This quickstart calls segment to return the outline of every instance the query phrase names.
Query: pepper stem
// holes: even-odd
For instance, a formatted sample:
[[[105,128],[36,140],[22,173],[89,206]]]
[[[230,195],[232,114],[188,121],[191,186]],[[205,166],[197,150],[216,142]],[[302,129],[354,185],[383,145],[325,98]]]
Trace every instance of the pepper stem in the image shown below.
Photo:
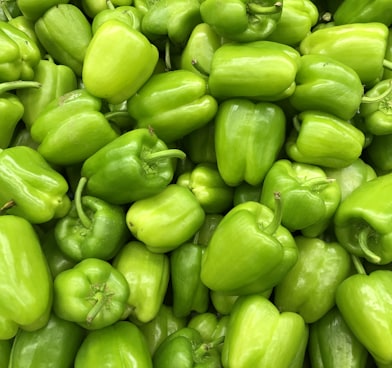
[[[354,255],[351,256],[351,257],[355,268],[357,272],[357,273],[361,274],[366,275],[366,271],[362,263],[358,257]]]
[[[16,205],[15,201],[13,200],[9,200],[0,207],[0,215],[2,215],[9,209]]]
[[[361,100],[361,103],[372,103],[379,102],[390,95],[392,92],[392,79],[389,84],[389,86],[384,92],[377,96],[373,97],[367,96],[363,96]]]
[[[96,317],[105,305],[111,295],[111,294],[106,293],[106,284],[101,285],[97,286],[92,284],[92,288],[94,292],[94,294],[90,299],[94,300],[95,302],[94,306],[91,308],[86,317],[86,320],[87,324],[91,324]]]
[[[90,228],[91,226],[91,221],[85,212],[83,208],[82,201],[82,193],[85,186],[87,182],[87,178],[85,177],[81,177],[78,183],[75,193],[74,201],[77,214],[82,224],[85,228]]]
[[[209,351],[215,348],[224,342],[225,337],[221,336],[216,339],[212,341],[204,343],[201,344],[194,352],[195,362],[197,362],[201,361],[205,354]]]
[[[337,180],[333,178],[321,177],[315,177],[307,180],[302,184],[307,187],[310,191],[315,192],[317,192],[321,191],[330,184],[336,181]]]
[[[111,119],[120,117],[130,118],[130,115],[125,111],[110,111],[104,114],[104,115],[106,119],[110,121]]]
[[[178,149],[169,149],[167,150],[157,151],[149,154],[143,157],[144,160],[149,163],[157,161],[162,159],[171,158],[185,159],[186,158],[186,154],[182,151]]]
[[[282,11],[282,2],[278,1],[274,5],[270,6],[263,6],[257,3],[255,3],[249,2],[247,5],[248,13],[250,13],[253,15],[263,15],[274,14],[278,13]]]
[[[4,14],[7,19],[7,21],[11,21],[13,18],[11,14],[6,5],[5,5],[3,0],[1,0],[0,3],[0,7],[2,10]]]
[[[165,67],[166,71],[171,71],[172,69],[171,59],[170,48],[170,41],[168,40],[166,40],[165,45],[164,59],[165,63]]]
[[[18,81],[13,81],[0,83],[0,95],[4,93],[5,92],[16,89],[27,88],[40,88],[42,84],[36,81],[32,81],[16,80]]]
[[[281,223],[282,215],[282,209],[281,196],[280,192],[275,192],[274,195],[275,205],[275,209],[274,216],[270,224],[263,229],[264,232],[271,235],[275,233],[279,227]]]
[[[381,261],[381,257],[376,254],[369,249],[368,247],[368,243],[367,241],[371,230],[370,227],[367,227],[361,230],[360,230],[357,239],[358,237],[358,243],[360,248],[364,254],[367,259],[371,262],[377,264]]]
[[[106,1],[107,7],[108,9],[113,10],[115,9],[115,7],[112,2],[113,1],[108,0]]]
[[[382,64],[383,66],[384,67],[389,70],[392,70],[392,61],[390,61],[386,59],[384,59]]]
[[[197,60],[198,59],[192,59],[192,61],[191,62],[193,67],[201,74],[206,77],[210,76],[209,75],[209,72],[204,68],[203,68]]]

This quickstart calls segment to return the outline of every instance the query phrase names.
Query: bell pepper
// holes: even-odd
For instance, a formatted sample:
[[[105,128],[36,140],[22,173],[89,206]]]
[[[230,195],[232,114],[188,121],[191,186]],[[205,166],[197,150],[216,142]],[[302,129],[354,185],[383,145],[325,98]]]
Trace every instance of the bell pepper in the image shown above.
[[[367,362],[369,354],[365,347],[361,344],[347,325],[342,315],[337,307],[334,307],[319,320],[309,325],[309,331],[308,352],[312,368],[333,368],[341,365],[345,367],[356,368],[363,368],[367,367]]]
[[[66,3],[53,6],[44,13],[35,23],[35,32],[40,42],[48,53],[52,56],[55,61],[71,68],[78,77],[82,75],[82,70],[87,48],[92,38],[92,34],[91,25],[85,14],[75,5]]]
[[[128,100],[128,111],[131,117],[135,119],[137,128],[146,128],[151,127],[158,136],[168,144],[179,139],[196,129],[205,125],[214,117],[218,107],[217,101],[211,96],[207,94],[207,83],[203,78],[188,70],[175,70],[167,72],[155,74],[141,87],[135,95]]]
[[[221,36],[231,41],[242,42],[246,43],[265,39],[274,31],[281,18],[282,12],[282,3],[274,0],[231,0],[227,1],[215,0],[204,0],[200,6],[200,13],[203,21],[211,26],[214,31]]]
[[[283,111],[278,105],[268,102],[261,102],[255,103],[247,99],[230,99],[220,103],[215,119],[215,146],[218,170],[223,180],[230,186],[236,186],[244,181],[252,185],[257,185],[261,183],[268,170],[276,159],[284,143],[286,128],[286,119]],[[233,147],[238,147],[234,151]]]
[[[205,218],[203,223],[199,229],[195,234],[193,238],[193,243],[198,244],[202,246],[207,246],[216,228],[220,222],[223,218],[223,214],[220,213],[216,214],[210,214],[206,213]]]
[[[23,88],[40,89],[42,84],[32,81],[12,81],[10,82],[6,82],[0,83],[0,129],[1,133],[0,138],[0,149],[7,148],[10,144],[17,125],[20,121],[26,108],[22,102],[12,91],[18,88]]]
[[[392,213],[392,204],[386,199],[392,183],[392,173],[376,177],[376,178],[364,183],[347,196],[345,200],[339,205],[334,217],[334,231],[338,241],[345,248],[352,254],[364,258],[372,263],[381,264],[386,264],[392,261],[392,245],[390,239],[390,224]],[[374,194],[382,200],[375,200]]]
[[[193,168],[189,173],[189,171],[182,174],[178,177],[176,183],[190,189],[195,196],[206,213],[219,213],[224,212],[232,206],[233,193],[234,189],[226,184],[222,178],[215,163],[200,163]]]
[[[45,326],[49,318],[52,301],[52,280],[40,243],[37,233],[30,222],[21,217],[10,215],[1,215],[0,220],[0,250],[1,258],[0,277],[2,281],[0,297],[3,302],[0,307],[0,340],[12,339],[17,333],[19,329],[33,331]]]
[[[27,146],[16,146],[0,150],[0,207],[8,203],[7,214],[14,215],[22,217],[35,224],[47,222],[55,218],[63,217],[69,211],[71,204],[70,198],[67,196],[68,184],[64,177],[50,166],[36,150]]]
[[[381,175],[392,171],[392,155],[391,157],[392,149],[392,133],[390,134],[380,135],[376,135],[372,137],[370,144],[366,148],[364,153],[367,161],[375,170],[377,174]]]
[[[169,259],[167,255],[154,253],[147,249],[145,245],[138,241],[131,241],[124,245],[115,257],[112,263],[115,268],[125,277],[130,291],[127,301],[127,308],[129,311],[126,316],[137,324],[150,322],[156,317],[166,294],[168,286],[170,272],[169,267]]]
[[[129,233],[125,220],[125,214],[124,210],[121,206],[109,204],[98,198],[81,194],[87,179],[84,178],[79,181],[71,208],[67,215],[58,220],[55,225],[55,236],[58,247],[68,257],[76,261],[80,261],[87,258],[99,258],[105,260],[109,260],[115,256],[128,239]]]
[[[89,18],[94,19],[94,17],[98,15],[99,13],[108,9],[109,5],[107,0],[80,0],[79,3],[82,10]]]
[[[49,103],[37,117],[33,123],[30,130],[32,138],[39,143],[37,150],[49,163],[65,166],[83,162],[101,148],[119,136],[118,132],[114,130],[104,115],[100,111],[102,103],[100,99],[92,95],[86,89],[76,89],[56,98]]]
[[[385,59],[383,60],[391,61],[392,59],[392,30],[390,29],[389,29],[387,41],[387,45],[385,55]],[[392,79],[392,68],[388,67],[384,67],[383,73],[382,76],[382,80],[385,79]]]
[[[363,117],[365,130],[372,134],[379,135],[392,134],[392,79],[385,79],[379,82],[366,92],[359,108],[359,114]]]
[[[282,199],[282,225],[292,231],[300,230],[302,233],[312,237],[320,235],[329,225],[341,199],[340,188],[337,182],[328,178],[324,170],[318,166],[297,162],[293,162],[287,159],[276,160],[264,179],[259,202],[274,210],[275,204],[274,193],[279,192]]]
[[[209,289],[201,282],[200,273],[202,257],[205,248],[198,244],[187,242],[182,245],[171,252],[169,257],[170,263],[170,274],[173,312],[176,317],[187,317],[193,312],[202,313],[206,312],[209,306]]]
[[[335,242],[325,241],[320,238],[314,237],[310,238],[302,236],[296,236],[295,239],[298,249],[298,260],[291,269],[275,288],[273,301],[280,311],[288,311],[295,312],[301,315],[306,323],[311,323],[315,322],[324,316],[335,304],[335,296],[336,290],[340,283],[348,277],[352,272],[352,267],[351,258],[348,252],[339,243]]]
[[[183,317],[176,317],[173,313],[173,309],[171,305],[161,304],[159,311],[154,319],[146,323],[140,325],[139,328],[143,334],[146,339],[149,350],[151,355],[153,355],[158,347],[165,339],[167,337],[173,333],[186,326],[187,322],[187,318]]]
[[[125,204],[154,195],[162,191],[173,179],[175,167],[174,158],[185,159],[185,154],[177,149],[168,149],[167,145],[152,132],[147,129],[139,128],[125,133],[103,147],[83,162],[80,175],[87,178],[86,193],[114,204]]]
[[[237,295],[263,292],[278,284],[297,261],[298,251],[292,234],[280,224],[281,216],[281,200],[277,193],[276,198],[277,203],[275,213],[267,207],[257,202],[246,202],[233,207],[222,219],[213,233],[202,259],[201,270],[201,281],[212,290],[220,291],[233,295]],[[229,253],[227,251],[227,244],[231,244]]]
[[[223,367],[249,368],[247,367],[268,368],[278,367],[283,368],[301,368],[303,363],[308,337],[308,328],[303,319],[299,314],[291,312],[280,312],[272,302],[260,295],[247,295],[238,299],[230,316],[222,352]]]
[[[331,114],[341,119],[346,120],[352,119],[359,109],[364,91],[361,80],[356,72],[348,66],[328,56],[315,54],[301,56],[301,63],[296,76],[296,87],[294,92],[289,98],[290,102],[297,111],[316,110]]]
[[[392,271],[388,270],[377,270],[367,274],[362,271],[347,278],[340,284],[336,292],[336,304],[349,328],[360,342],[372,356],[379,367],[386,367],[392,364],[392,352],[390,348],[392,341],[392,323],[391,319],[392,299],[391,289],[392,283]]]
[[[100,329],[113,324],[123,318],[127,311],[127,302],[130,291],[125,277],[107,261],[95,258],[88,258],[79,262],[72,268],[59,273],[55,278],[53,282],[54,293],[53,300],[53,310],[56,315],[62,319],[76,323],[88,330]]]
[[[210,293],[210,299],[212,304],[214,308],[215,311],[221,315],[230,315],[233,309],[235,303],[240,296],[238,295],[229,295],[223,292],[211,290]],[[269,297],[268,295],[267,298]]]
[[[35,69],[34,79],[33,80],[40,84],[40,88],[29,88],[17,90],[16,94],[24,106],[24,112],[22,118],[26,126],[30,129],[35,120],[48,104],[57,98],[77,89],[77,81],[76,76],[72,69],[67,66],[55,63],[49,55],[46,59],[41,59]]]
[[[111,19],[102,24],[94,34],[87,48],[82,71],[82,79],[87,90],[92,94],[98,97],[105,99],[110,103],[116,104],[125,101],[135,94],[152,75],[157,64],[158,58],[158,51],[156,47],[150,43],[144,34],[121,22],[119,20]],[[115,58],[107,57],[108,53],[110,55],[116,55]],[[133,50],[131,54],[128,50]]]
[[[333,58],[354,69],[367,89],[380,80],[383,72],[383,65],[387,44],[388,32],[388,28],[385,24],[377,22],[370,22],[368,23],[358,23],[337,25],[316,30],[307,35],[300,43],[299,48],[301,54],[322,54]]]
[[[8,82],[18,80],[32,80],[34,77],[35,69],[41,58],[41,52],[37,45],[27,34],[5,21],[0,21],[0,40],[2,51],[0,59],[0,82]]]
[[[234,206],[241,203],[248,201],[254,201],[259,202],[261,193],[263,185],[261,182],[259,185],[253,185],[247,183],[247,182],[243,182],[234,188],[233,203]]]
[[[11,353],[9,366],[10,368],[37,367],[55,363],[58,368],[68,368],[73,365],[74,359],[81,343],[85,336],[85,330],[80,326],[72,322],[64,320],[51,313],[48,323],[40,329],[33,331],[20,331],[16,336],[13,342]]]
[[[2,367],[8,367],[10,357],[11,349],[13,341],[13,338],[9,338],[11,339],[0,339],[0,363]]]
[[[82,343],[77,353],[74,368],[93,368],[101,366],[113,368],[124,368],[129,367],[142,368],[152,368],[151,357],[144,337],[136,325],[127,321],[119,321],[117,323],[89,333]]]
[[[389,27],[392,23],[392,15],[389,10],[390,2],[387,0],[376,0],[372,1],[368,0],[362,0],[358,1],[354,0],[343,0],[333,14],[333,18],[336,25],[359,23],[380,22]]]
[[[158,253],[165,253],[174,250],[193,236],[203,223],[205,218],[205,213],[197,199],[189,189],[177,184],[170,184],[160,192],[147,198],[138,200],[131,204],[126,214],[126,221],[129,229],[134,237],[144,243],[150,251]]]
[[[185,327],[170,335],[162,342],[156,351],[153,356],[153,364],[154,368],[161,368],[172,367],[181,368],[206,367],[221,368],[220,360],[221,356],[217,348],[223,341],[224,337],[222,336],[211,342],[204,341],[200,333],[194,329],[189,327]]]
[[[275,101],[284,99],[290,96],[295,90],[295,79],[300,60],[300,55],[298,51],[290,46],[275,42],[262,40],[243,44],[229,43],[225,43],[219,48],[214,53],[211,64],[211,69],[208,80],[209,90],[213,97],[220,99],[235,97],[244,97],[252,99],[268,101]]]
[[[301,112],[294,117],[294,126],[285,142],[285,151],[289,158],[294,161],[332,168],[339,168],[347,166],[351,164],[361,156],[365,141],[365,136],[363,132],[348,121],[339,118],[331,114],[319,111],[311,110]]]
[[[51,8],[56,6],[60,4],[65,4],[69,3],[69,0],[47,0],[43,1],[27,0],[17,0],[17,5],[20,11],[26,18],[35,22],[47,11]]]

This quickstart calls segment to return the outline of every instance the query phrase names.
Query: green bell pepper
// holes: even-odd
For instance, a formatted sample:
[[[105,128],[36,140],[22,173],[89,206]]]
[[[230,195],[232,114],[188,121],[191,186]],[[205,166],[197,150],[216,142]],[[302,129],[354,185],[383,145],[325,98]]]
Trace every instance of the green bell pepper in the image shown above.
[[[59,368],[68,368],[72,366],[77,352],[85,336],[85,330],[80,326],[75,323],[61,319],[52,313],[47,324],[38,330],[32,331],[19,331],[13,342],[10,359],[9,368],[26,368],[24,367],[36,368],[54,364]]]
[[[361,344],[347,325],[342,315],[337,307],[334,307],[319,320],[309,325],[309,331],[308,352],[312,368],[334,368],[338,366],[343,366],[349,368],[366,368],[369,354],[365,347]]]
[[[238,299],[230,316],[222,353],[223,367],[247,368],[251,367],[264,368],[302,368],[308,337],[308,328],[303,319],[299,314],[291,312],[280,312],[273,303],[263,296],[254,294],[242,297]]]
[[[212,96],[221,99],[235,97],[245,97],[254,100],[275,101],[284,99],[290,96],[295,90],[295,79],[300,60],[300,55],[298,51],[290,46],[275,42],[262,40],[243,44],[229,43],[225,43],[219,48],[214,53],[211,64],[211,69],[208,80],[209,90]]]
[[[233,194],[234,188],[227,185],[222,178],[215,163],[199,163],[189,173],[189,171],[182,174],[178,177],[176,183],[185,187],[189,188],[196,197],[204,211],[207,213],[221,213],[227,211],[232,205]]]
[[[37,45],[27,34],[5,21],[0,21],[0,43],[2,51],[0,58],[0,82],[7,82],[19,80],[32,80],[34,77],[35,69],[41,58],[41,52]]]
[[[293,232],[299,230],[304,234],[311,237],[320,235],[329,225],[334,214],[340,203],[341,197],[339,184],[334,180],[329,179],[323,169],[318,166],[297,162],[293,162],[287,159],[276,160],[265,177],[261,191],[260,202],[265,205],[274,210],[275,206],[274,192],[280,192],[282,200],[282,225]]]
[[[189,327],[185,327],[170,335],[162,342],[156,351],[153,356],[153,364],[154,368],[164,368],[168,367],[185,368],[200,368],[204,367],[213,368],[221,368],[220,357],[221,359],[220,353],[217,348],[222,344],[224,337],[222,336],[211,342],[204,341],[200,333],[194,329]]]
[[[82,74],[82,69],[87,49],[92,38],[91,24],[83,12],[76,6],[76,5],[65,3],[67,4],[59,4],[50,8],[35,22],[35,32],[40,42],[48,53],[52,56],[55,61],[71,68],[79,78]]]
[[[108,9],[110,1],[104,0],[80,0],[79,2],[81,10],[90,18],[93,19],[100,13]]]
[[[126,214],[126,221],[129,229],[134,237],[144,243],[149,250],[158,253],[165,253],[174,250],[187,241],[196,233],[203,223],[205,218],[205,213],[197,199],[190,190],[178,184],[170,184],[160,192],[147,198],[138,200],[131,204]]]
[[[4,367],[8,367],[10,357],[11,349],[13,341],[13,338],[9,339],[0,339],[0,366]]]
[[[6,210],[7,214],[19,216],[24,218],[33,223],[37,224],[47,222],[55,218],[63,217],[69,211],[71,204],[70,198],[67,196],[68,184],[64,177],[50,166],[36,150],[27,146],[16,146],[0,150],[0,207],[7,206]]]
[[[207,94],[207,84],[206,80],[192,72],[187,70],[176,70],[167,72],[155,74],[141,87],[135,95],[128,100],[128,111],[131,117],[135,119],[137,128],[146,128],[151,127],[160,139],[168,143],[175,141],[181,138],[192,131],[205,125],[215,116],[218,106],[216,100],[211,96]]]
[[[376,270],[367,275],[363,271],[348,278],[341,283],[336,292],[336,304],[349,328],[372,356],[379,367],[386,367],[392,365],[392,351],[390,347],[392,343],[392,322],[391,318],[392,302],[391,290],[392,284],[392,271],[388,270]]]
[[[220,213],[216,214],[208,214],[208,212],[205,216],[204,222],[196,233],[193,238],[193,243],[198,244],[202,246],[207,246],[216,228],[220,222],[223,218],[223,214]]]
[[[19,329],[33,331],[42,327],[48,322],[52,303],[52,279],[44,256],[41,248],[38,236],[31,223],[21,217],[10,215],[2,215],[0,219],[0,245],[1,263],[0,272],[1,284],[0,297],[3,302],[0,307],[0,340],[12,339],[17,333]]]
[[[183,317],[176,317],[173,312],[173,309],[171,305],[161,304],[159,311],[154,319],[146,323],[140,325],[139,328],[147,340],[147,344],[149,348],[150,354],[153,355],[158,347],[165,339],[167,337],[173,333],[186,326],[187,322],[187,318]]]
[[[338,61],[331,57],[317,54],[310,54],[301,56],[301,63],[296,76],[296,87],[294,92],[289,98],[290,103],[297,111],[316,110],[331,114],[341,119],[346,120],[352,119],[359,109],[364,91],[361,80],[356,72],[351,68],[345,64]]]
[[[333,58],[345,64],[353,69],[357,73],[365,87],[369,88],[382,78],[384,59],[387,45],[388,33],[388,28],[385,24],[377,22],[370,22],[368,23],[358,23],[338,25],[315,30],[306,36],[300,43],[299,48],[301,54],[322,54]]]
[[[105,99],[110,103],[116,104],[125,101],[135,94],[150,77],[153,73],[158,61],[158,51],[156,47],[150,43],[144,34],[134,29],[130,26],[114,18],[103,23],[97,30],[88,46],[84,60],[82,74],[82,79],[86,89],[92,94],[98,97]],[[115,58],[106,56],[115,54]],[[133,50],[131,54],[128,50]]]
[[[86,186],[87,194],[97,197],[114,204],[125,204],[154,195],[162,191],[173,179],[175,167],[174,158],[185,159],[185,154],[177,149],[168,149],[167,145],[151,131],[147,129],[139,128],[125,133],[103,147],[83,162],[80,175],[88,179]]]
[[[388,173],[392,171],[392,132],[391,134],[379,135],[374,135],[370,143],[366,149],[364,153],[367,161],[375,170],[377,174],[382,175]]]
[[[131,241],[122,247],[112,262],[113,266],[125,277],[130,291],[127,301],[128,317],[137,324],[150,322],[156,317],[166,294],[170,275],[169,264],[169,259],[167,255],[154,253],[147,249],[145,245],[138,241]]]
[[[375,178],[369,181],[364,183],[347,196],[345,200],[340,204],[335,214],[334,221],[334,231],[338,241],[345,248],[352,254],[364,258],[372,263],[381,264],[386,264],[392,261],[392,249],[390,225],[392,213],[392,204],[386,199],[392,183],[392,172]]]
[[[302,236],[296,236],[295,239],[298,250],[298,260],[286,275],[274,289],[274,303],[280,311],[286,311],[295,312],[302,316],[306,323],[311,323],[315,322],[324,316],[335,304],[335,296],[336,290],[340,283],[348,277],[352,272],[352,267],[351,258],[348,252],[337,242],[328,242],[316,237],[310,238]]]
[[[261,183],[257,185],[252,185],[247,183],[247,182],[243,182],[234,188],[233,203],[234,206],[241,203],[248,201],[254,201],[259,202],[263,185],[262,183]]]
[[[391,61],[392,59],[392,30],[390,29],[389,29],[387,41],[387,45],[385,55],[385,60]],[[381,80],[382,79],[392,79],[392,68],[390,68],[384,67],[384,68]]]
[[[201,282],[200,273],[202,258],[205,248],[201,245],[188,242],[182,245],[171,252],[169,256],[170,264],[170,272],[173,314],[178,317],[188,317],[192,312],[205,313],[209,306],[209,289]]]
[[[108,262],[100,259],[92,258],[88,258],[79,262],[72,268],[59,273],[55,278],[53,282],[54,293],[53,300],[53,310],[56,315],[62,319],[76,323],[88,330],[93,330],[100,329],[113,324],[123,318],[127,311],[127,302],[130,292],[127,282],[124,276]]]
[[[129,367],[136,368],[153,368],[152,363],[147,344],[142,333],[137,326],[130,322],[126,321],[120,321],[112,325],[90,332],[81,345],[75,359],[75,368],[95,368],[100,366],[104,366],[108,368],[125,368]]]
[[[281,216],[281,200],[277,193],[276,198],[277,203],[275,213],[267,207],[257,202],[246,202],[233,207],[221,220],[213,233],[202,259],[201,270],[201,281],[212,290],[220,291],[233,295],[237,295],[263,292],[278,284],[297,261],[298,251],[292,234],[280,224]],[[231,244],[229,253],[227,251],[227,244]]]
[[[294,161],[332,168],[339,168],[347,166],[351,164],[361,156],[365,141],[365,136],[363,132],[348,121],[339,118],[331,114],[314,110],[308,110],[302,112],[295,116],[294,121],[294,126],[285,142],[285,151],[289,158]]]
[[[76,76],[72,69],[64,65],[56,64],[49,55],[46,59],[41,59],[35,69],[34,79],[33,80],[40,84],[40,88],[29,88],[17,90],[16,94],[24,106],[24,111],[22,119],[26,126],[30,129],[35,120],[48,104],[57,98],[77,89],[77,81]]]
[[[214,31],[221,36],[230,41],[242,42],[246,43],[265,39],[274,31],[281,18],[283,5],[283,1],[267,0],[230,0],[226,1],[216,0],[206,0],[201,2],[200,9],[200,13],[203,21],[211,26]]]
[[[66,4],[70,2],[69,0],[46,0],[42,1],[30,0],[17,0],[17,5],[20,11],[26,18],[35,22],[47,11],[51,8],[56,6],[60,4]]]
[[[286,130],[286,119],[283,111],[278,105],[268,102],[260,102],[256,103],[246,99],[230,99],[220,103],[215,119],[215,146],[218,170],[222,178],[228,186],[236,186],[244,181],[252,185],[257,185],[261,183],[268,170],[276,159],[284,143]]]
[[[92,95],[85,89],[76,89],[56,98],[49,103],[37,117],[33,123],[30,130],[32,138],[39,143],[37,150],[49,163],[66,166],[84,162],[88,158],[104,146],[118,137],[119,135],[110,124],[104,115],[100,110],[103,102],[98,98]]]
[[[82,192],[87,179],[84,178],[79,181],[71,208],[67,215],[58,220],[55,225],[55,236],[58,247],[68,257],[76,261],[80,261],[87,258],[99,258],[105,260],[109,260],[115,256],[128,239],[129,233],[125,220],[125,211],[121,206],[109,204],[98,198],[90,196],[83,196]]]
[[[229,295],[223,292],[211,290],[210,293],[210,299],[215,311],[221,315],[230,315],[233,309],[235,303],[239,297],[239,295]],[[270,294],[265,297],[269,298]]]

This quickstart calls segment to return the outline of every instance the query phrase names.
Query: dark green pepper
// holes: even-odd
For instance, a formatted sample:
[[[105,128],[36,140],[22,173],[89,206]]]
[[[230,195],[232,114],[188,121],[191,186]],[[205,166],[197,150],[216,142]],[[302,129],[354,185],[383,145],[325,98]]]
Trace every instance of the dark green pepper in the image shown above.
[[[13,339],[0,339],[0,363],[2,367],[8,367],[11,350]]]
[[[392,171],[392,132],[391,134],[379,135],[374,135],[370,143],[366,148],[364,153],[367,161],[375,170],[377,174],[381,175]]]

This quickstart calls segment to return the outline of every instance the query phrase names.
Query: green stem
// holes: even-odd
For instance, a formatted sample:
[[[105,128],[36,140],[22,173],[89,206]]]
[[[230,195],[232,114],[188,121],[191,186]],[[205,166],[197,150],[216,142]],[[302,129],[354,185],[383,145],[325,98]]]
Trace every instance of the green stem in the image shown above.
[[[9,209],[16,205],[15,201],[13,200],[9,200],[0,207],[0,215],[2,215]]]
[[[372,103],[379,102],[390,95],[392,92],[392,81],[390,81],[389,86],[384,92],[377,96],[372,97],[368,96],[363,96],[361,100],[361,103]]]
[[[168,71],[172,70],[171,58],[170,51],[170,42],[168,39],[165,44],[165,54],[164,52],[165,67],[166,71]]]
[[[106,1],[106,2],[108,9],[113,10],[115,9],[115,7],[111,1],[109,0]]]
[[[312,177],[314,178],[307,179],[302,185],[308,188],[310,191],[314,192],[318,192],[323,190],[330,184],[336,181],[337,180],[333,178],[321,177]]]
[[[104,114],[104,115],[107,120],[113,120],[111,119],[116,118],[121,117],[130,118],[130,115],[125,111],[110,111]]]
[[[36,81],[30,81],[16,80],[18,81],[13,81],[0,83],[0,95],[5,92],[16,89],[27,88],[40,88],[42,84]]]
[[[368,227],[365,228],[359,231],[358,238],[357,236],[359,246],[362,251],[367,259],[371,262],[377,264],[381,261],[381,257],[376,254],[369,249],[368,246],[368,239],[371,229]]]
[[[225,337],[223,336],[220,337],[210,342],[206,343],[202,343],[194,352],[195,357],[195,361],[197,362],[201,361],[205,354],[209,351],[217,347],[224,342]]]
[[[274,5],[270,6],[263,6],[259,4],[250,2],[247,5],[248,13],[250,13],[254,15],[263,15],[274,14],[278,13],[282,11],[282,2],[276,2]]]
[[[7,7],[4,3],[4,1],[0,1],[0,6],[2,10],[8,21],[8,22],[12,20],[13,18]]]
[[[281,223],[282,215],[282,208],[281,197],[280,192],[276,192],[274,193],[275,205],[275,209],[274,216],[270,224],[263,229],[263,231],[267,234],[271,235],[275,233],[279,227]]]
[[[384,59],[383,62],[383,67],[389,70],[392,70],[392,61],[391,61]]]
[[[178,149],[169,149],[167,150],[157,151],[149,154],[143,157],[144,160],[149,163],[157,161],[162,159],[173,158],[184,159],[186,158],[186,154],[182,151]]]
[[[200,65],[196,59],[192,59],[192,65],[198,72],[204,76],[208,77],[209,75],[208,71]]]
[[[366,271],[362,263],[358,257],[354,255],[351,255],[352,260],[355,268],[357,272],[357,273],[361,274],[366,275]]]
[[[109,295],[108,295],[105,290],[106,286],[104,283],[98,290],[94,295],[92,298],[95,302],[94,306],[91,308],[86,317],[86,320],[87,324],[91,324],[96,317],[105,305],[107,303]],[[94,286],[91,287],[95,288]]]
[[[75,193],[74,201],[76,209],[77,214],[82,224],[85,228],[90,228],[91,226],[91,221],[85,212],[83,208],[82,201],[82,193],[85,186],[87,182],[87,178],[85,177],[81,177],[78,183]]]
[[[299,118],[296,114],[296,116],[294,116],[292,120],[293,122],[293,126],[296,131],[299,132],[301,128],[301,123]]]

